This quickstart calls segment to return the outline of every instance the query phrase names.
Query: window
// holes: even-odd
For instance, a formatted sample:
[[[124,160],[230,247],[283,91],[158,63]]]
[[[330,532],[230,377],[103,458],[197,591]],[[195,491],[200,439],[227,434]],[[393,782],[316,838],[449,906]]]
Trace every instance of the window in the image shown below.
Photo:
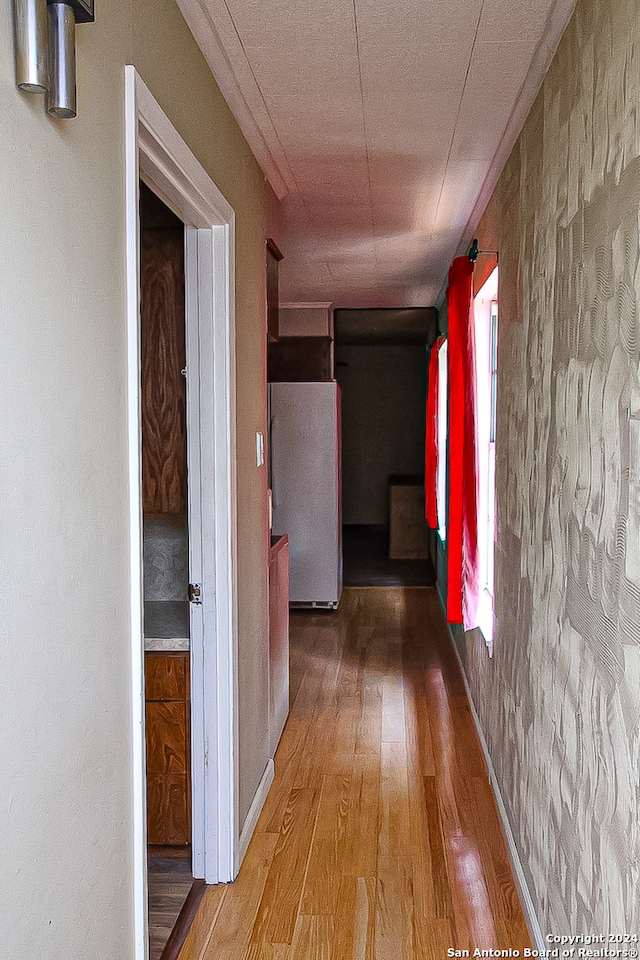
[[[437,480],[436,489],[438,530],[441,540],[446,541],[446,500],[447,466],[448,418],[448,408],[447,401],[448,393],[447,370],[448,358],[447,343],[445,339],[438,350],[438,384],[437,407]]]
[[[498,268],[496,268],[475,297],[473,311],[476,355],[478,502],[478,535],[479,585],[478,624],[490,649],[493,641],[494,611],[495,488],[495,438],[497,394],[497,337],[498,315]]]

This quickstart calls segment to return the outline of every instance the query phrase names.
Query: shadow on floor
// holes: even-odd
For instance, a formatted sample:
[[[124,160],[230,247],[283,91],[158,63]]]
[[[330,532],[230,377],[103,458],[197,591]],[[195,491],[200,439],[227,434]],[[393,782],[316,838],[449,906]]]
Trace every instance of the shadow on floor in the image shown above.
[[[392,560],[388,558],[389,540],[389,532],[387,527],[370,525],[344,525],[343,530],[343,574],[345,586],[433,586],[435,582],[434,570],[430,559],[420,560]]]

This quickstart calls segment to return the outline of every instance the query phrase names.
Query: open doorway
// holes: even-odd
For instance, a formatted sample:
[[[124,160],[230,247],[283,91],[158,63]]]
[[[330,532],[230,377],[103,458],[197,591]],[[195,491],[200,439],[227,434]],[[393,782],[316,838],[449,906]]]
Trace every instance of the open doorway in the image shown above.
[[[433,585],[434,573],[430,557],[429,531],[424,518],[424,436],[427,365],[427,348],[435,337],[438,313],[432,308],[377,309],[338,309],[335,313],[335,338],[336,378],[342,391],[342,448],[344,583],[351,586]]]
[[[132,710],[131,738],[134,827],[135,960],[148,960],[147,781],[145,714],[143,599],[142,379],[139,191],[141,177],[184,225],[184,272],[186,372],[186,411],[188,559],[193,602],[189,602],[189,708],[191,769],[191,861],[193,877],[212,883],[235,879],[239,864],[238,794],[237,653],[237,515],[235,469],[234,309],[235,213],[131,66],[126,66],[126,186],[128,380],[127,408],[129,443],[130,519],[129,531]]]
[[[147,785],[147,852],[150,960],[166,960],[204,890],[204,880],[193,880],[192,855],[190,712],[190,603],[189,550],[187,440],[185,314],[185,231],[183,222],[142,182],[140,188],[140,289],[143,557],[146,775]]]

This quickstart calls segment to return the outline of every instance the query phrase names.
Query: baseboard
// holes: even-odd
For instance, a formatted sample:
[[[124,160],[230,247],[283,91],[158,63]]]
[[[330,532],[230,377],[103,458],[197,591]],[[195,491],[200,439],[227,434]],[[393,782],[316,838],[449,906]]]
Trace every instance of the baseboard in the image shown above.
[[[486,764],[490,783],[493,791],[506,842],[510,860],[526,923],[535,949],[542,950],[548,947],[544,940],[540,923],[537,916],[532,895],[528,884],[510,822],[485,738],[471,693],[466,674],[450,624],[447,624],[449,639],[460,670],[470,707],[471,713]],[[438,593],[442,603],[442,595],[438,588]]]
[[[269,759],[251,804],[240,835],[238,852],[237,869],[240,867],[255,829],[261,811],[275,776],[275,767],[273,759]]]

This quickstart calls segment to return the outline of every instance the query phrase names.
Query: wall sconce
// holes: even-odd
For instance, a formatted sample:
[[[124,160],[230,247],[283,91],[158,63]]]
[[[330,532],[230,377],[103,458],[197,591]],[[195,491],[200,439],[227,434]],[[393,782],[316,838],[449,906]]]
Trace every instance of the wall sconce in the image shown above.
[[[47,13],[46,0],[15,0],[15,39],[16,83],[19,88],[26,92],[42,94],[47,92],[49,83],[47,34]]]
[[[16,74],[16,82],[19,88],[27,92],[47,94],[47,109],[49,114],[58,118],[71,118],[76,116],[76,81],[75,24],[95,21],[94,0],[15,0]]]
[[[51,76],[47,102],[47,109],[49,114],[58,118],[71,118],[76,116],[76,72],[75,27],[76,23],[94,22],[95,18],[94,11],[94,0],[67,0],[63,2],[54,1],[48,3],[50,35],[49,43]]]

